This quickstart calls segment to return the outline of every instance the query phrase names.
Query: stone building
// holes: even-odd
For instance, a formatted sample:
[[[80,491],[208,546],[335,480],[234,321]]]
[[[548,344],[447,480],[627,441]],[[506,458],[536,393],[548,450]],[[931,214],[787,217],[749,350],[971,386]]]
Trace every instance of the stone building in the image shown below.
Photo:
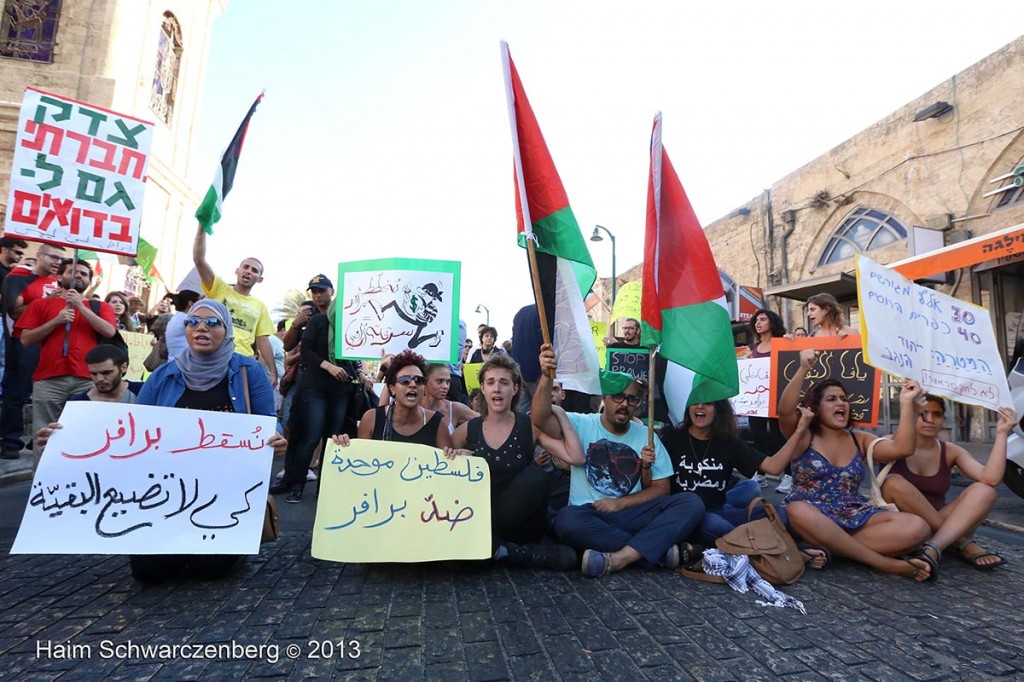
[[[192,268],[190,244],[194,235],[194,211],[209,182],[212,169],[193,169],[190,164],[191,138],[200,112],[199,104],[213,22],[226,7],[226,0],[0,0],[0,218],[5,213],[9,190],[9,176],[21,100],[26,86],[34,87],[156,123],[143,210],[141,236],[159,249],[155,266],[171,287]],[[107,275],[101,291],[125,289],[145,294],[139,268],[104,265]]]
[[[705,227],[718,266],[739,283],[763,288],[769,306],[779,311],[788,326],[807,325],[802,303],[809,296],[822,291],[834,294],[844,306],[853,325],[857,324],[853,254],[867,251],[872,259],[889,265],[920,253],[945,249],[967,240],[1009,229],[1013,244],[999,259],[980,262],[976,259],[957,262],[958,266],[931,279],[938,290],[989,308],[1002,354],[1008,362],[1013,353],[1024,300],[1024,105],[1019,92],[1024,78],[1024,36],[920,96],[867,129],[769,185],[765,192]],[[975,438],[990,439],[992,425],[979,409],[969,417],[964,409],[960,423]],[[638,265],[620,278],[620,282],[641,277]],[[893,424],[886,404],[880,431]]]

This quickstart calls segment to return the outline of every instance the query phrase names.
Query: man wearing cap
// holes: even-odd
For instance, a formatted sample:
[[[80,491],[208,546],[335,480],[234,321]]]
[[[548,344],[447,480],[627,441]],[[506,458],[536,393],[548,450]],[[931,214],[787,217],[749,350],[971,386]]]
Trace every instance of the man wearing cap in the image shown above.
[[[236,352],[247,357],[254,357],[254,347],[259,350],[260,361],[268,373],[272,386],[276,387],[278,379],[269,337],[276,332],[268,311],[263,302],[251,295],[252,288],[263,279],[263,265],[258,259],[250,257],[243,260],[235,272],[236,282],[232,287],[216,275],[206,259],[206,233],[200,224],[193,246],[193,260],[201,280],[201,288],[208,298],[220,301],[227,307],[232,319]]]
[[[566,413],[579,436],[586,460],[583,466],[573,466],[571,471],[569,505],[557,513],[554,532],[565,542],[583,551],[582,570],[585,575],[595,577],[617,571],[636,561],[645,566],[679,567],[680,559],[679,545],[696,529],[704,514],[704,503],[693,493],[670,494],[669,477],[674,473],[670,458],[656,435],[650,448],[646,427],[632,420],[643,399],[643,385],[625,373],[602,372],[603,410],[598,414]],[[532,401],[531,420],[536,427],[555,439],[565,437],[552,412],[552,375],[558,363],[550,343],[541,346],[540,363],[542,373]]]
[[[309,317],[301,336],[300,359],[301,370],[292,407],[291,430],[286,454],[284,476],[269,489],[272,494],[288,493],[285,502],[300,503],[310,463],[316,446],[327,436],[343,432],[349,401],[361,382],[368,382],[360,361],[335,360],[331,331],[334,324],[334,309],[331,304],[334,291],[332,282],[321,273],[309,281],[309,290],[317,311]]]

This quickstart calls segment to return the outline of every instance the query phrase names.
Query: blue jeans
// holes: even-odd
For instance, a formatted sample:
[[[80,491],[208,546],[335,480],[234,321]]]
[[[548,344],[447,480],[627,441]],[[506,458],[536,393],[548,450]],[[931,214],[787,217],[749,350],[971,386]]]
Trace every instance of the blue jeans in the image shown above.
[[[316,446],[325,438],[343,431],[351,393],[333,393],[311,390],[302,390],[295,396],[292,408],[290,442],[286,453],[284,482],[294,488],[304,488],[307,472]]]
[[[578,549],[593,549],[607,553],[617,551],[628,545],[644,556],[641,565],[653,567],[662,559],[670,546],[681,542],[691,535],[701,520],[704,510],[703,501],[694,493],[680,493],[655,499],[617,512],[602,512],[595,509],[592,504],[568,506],[559,511],[555,519],[555,533],[566,543]]]
[[[766,514],[763,506],[757,506],[749,520],[747,510],[750,502],[762,495],[758,481],[748,479],[738,483],[726,491],[726,500],[724,505],[707,509],[705,514],[691,540],[706,547],[713,547],[717,539],[725,535],[738,526],[753,520],[764,518]],[[775,507],[779,517],[788,528],[789,524],[783,508]]]
[[[6,365],[2,383],[3,403],[0,413],[0,437],[2,450],[17,452],[22,449],[24,429],[23,408],[31,396],[33,388],[32,375],[39,361],[40,345],[25,347],[20,341],[7,337],[6,342]]]

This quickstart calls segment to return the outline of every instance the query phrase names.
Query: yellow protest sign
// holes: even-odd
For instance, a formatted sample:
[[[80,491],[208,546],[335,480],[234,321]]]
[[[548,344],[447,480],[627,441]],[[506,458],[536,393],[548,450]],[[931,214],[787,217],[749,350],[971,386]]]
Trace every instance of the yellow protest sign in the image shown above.
[[[121,331],[120,334],[128,346],[129,360],[129,369],[124,379],[135,381],[140,381],[144,378],[145,370],[143,363],[152,350],[152,341],[156,338],[149,334],[136,332]]]
[[[479,372],[483,365],[483,363],[468,363],[463,365],[463,375],[466,386],[467,393],[471,392],[475,389],[480,387],[479,376]]]
[[[597,354],[600,368],[605,370],[607,359],[607,353],[605,339],[609,323],[603,322],[590,321],[590,325],[595,345],[597,350]]]
[[[355,439],[349,447],[342,448],[330,442],[325,455],[312,541],[312,557],[341,562],[415,562],[451,559],[485,559],[492,555],[489,469],[485,459],[473,456],[461,456],[449,461],[439,449],[423,445]]]
[[[637,281],[624,283],[620,288],[618,288],[611,318],[613,322],[623,318],[631,318],[639,320],[641,316],[641,282]]]

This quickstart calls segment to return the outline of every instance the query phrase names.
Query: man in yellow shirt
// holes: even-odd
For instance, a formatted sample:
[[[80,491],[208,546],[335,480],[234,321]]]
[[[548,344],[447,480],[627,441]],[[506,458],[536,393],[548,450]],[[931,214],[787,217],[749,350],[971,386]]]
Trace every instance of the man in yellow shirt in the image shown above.
[[[258,259],[250,257],[243,260],[235,272],[236,282],[232,287],[216,275],[206,259],[206,234],[200,224],[194,243],[193,260],[201,280],[203,293],[209,298],[223,302],[231,315],[234,329],[235,351],[250,358],[254,356],[254,345],[259,351],[260,360],[268,372],[272,385],[276,387],[278,381],[269,336],[276,331],[264,303],[251,295],[252,288],[263,279],[263,265]]]

